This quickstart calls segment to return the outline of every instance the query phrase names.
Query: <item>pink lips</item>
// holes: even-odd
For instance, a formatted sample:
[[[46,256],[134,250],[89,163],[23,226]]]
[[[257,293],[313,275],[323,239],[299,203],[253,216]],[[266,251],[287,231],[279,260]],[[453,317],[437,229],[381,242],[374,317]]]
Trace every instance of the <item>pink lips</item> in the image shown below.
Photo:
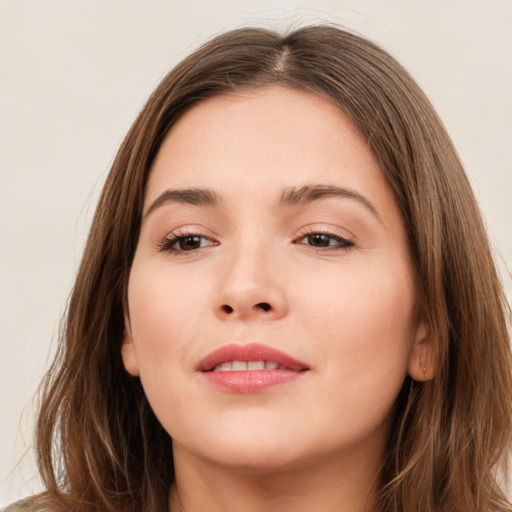
[[[307,365],[282,352],[267,346],[253,343],[252,344],[240,345],[234,344],[226,345],[214,351],[201,360],[197,368],[202,374],[209,384],[222,390],[237,393],[252,393],[262,391],[270,387],[290,382],[302,376],[309,369]],[[220,364],[234,361],[262,361],[276,363],[280,368],[273,369],[213,371]]]

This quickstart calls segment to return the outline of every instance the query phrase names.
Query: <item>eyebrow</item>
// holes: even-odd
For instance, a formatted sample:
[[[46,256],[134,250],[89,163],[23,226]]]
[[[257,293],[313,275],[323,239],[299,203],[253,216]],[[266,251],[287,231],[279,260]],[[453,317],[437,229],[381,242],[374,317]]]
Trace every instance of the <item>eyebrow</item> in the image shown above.
[[[173,202],[190,204],[192,205],[214,207],[219,206],[221,203],[220,197],[213,191],[206,189],[191,188],[189,189],[167,189],[153,201],[145,215],[147,216],[159,207],[165,204]]]
[[[279,204],[283,206],[306,205],[318,200],[331,197],[338,197],[350,199],[357,201],[365,207],[381,221],[380,217],[376,207],[365,197],[357,192],[351,189],[330,185],[309,185],[301,187],[290,187],[285,189],[280,197]]]
[[[288,187],[284,189],[278,201],[278,206],[285,207],[300,205],[306,205],[321,199],[333,197],[337,197],[355,200],[361,204],[373,214],[381,221],[379,214],[375,206],[367,199],[362,195],[351,189],[330,185],[308,185],[301,187]],[[153,201],[145,215],[146,216],[150,215],[154,210],[168,203],[175,202],[189,204],[197,206],[218,207],[222,202],[220,196],[212,190],[199,188],[190,188],[186,189],[167,189]]]

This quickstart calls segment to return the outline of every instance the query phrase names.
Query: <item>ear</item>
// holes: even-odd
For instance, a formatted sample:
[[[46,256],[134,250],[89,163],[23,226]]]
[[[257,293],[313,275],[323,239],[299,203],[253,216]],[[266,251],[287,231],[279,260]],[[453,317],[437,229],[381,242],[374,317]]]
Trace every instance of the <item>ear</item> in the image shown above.
[[[434,376],[435,371],[434,354],[434,345],[431,333],[431,330],[426,321],[421,321],[416,328],[414,342],[409,356],[408,373],[411,378],[416,381],[423,382],[431,380]]]
[[[127,372],[131,375],[135,377],[139,375],[139,371],[136,351],[135,346],[131,335],[131,331],[128,321],[124,330],[122,344],[121,349],[121,353],[124,366]]]

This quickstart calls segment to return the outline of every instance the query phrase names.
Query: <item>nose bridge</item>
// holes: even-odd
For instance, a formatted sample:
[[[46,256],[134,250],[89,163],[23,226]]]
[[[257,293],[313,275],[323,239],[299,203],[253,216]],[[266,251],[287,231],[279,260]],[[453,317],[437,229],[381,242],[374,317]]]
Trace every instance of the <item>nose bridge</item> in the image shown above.
[[[279,261],[267,239],[254,233],[252,236],[241,236],[227,251],[223,262],[224,268],[219,277],[219,291],[215,307],[218,314],[224,318],[252,318],[261,317],[267,319],[274,319],[282,317],[286,314],[288,307],[287,299],[282,280],[279,276]]]

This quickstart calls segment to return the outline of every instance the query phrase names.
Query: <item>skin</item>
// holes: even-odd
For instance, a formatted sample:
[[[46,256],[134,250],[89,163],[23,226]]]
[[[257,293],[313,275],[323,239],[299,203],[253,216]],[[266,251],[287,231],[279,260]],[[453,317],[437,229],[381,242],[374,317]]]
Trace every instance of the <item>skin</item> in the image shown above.
[[[432,367],[428,364],[431,344],[425,324],[417,319],[415,287],[408,254],[403,218],[380,168],[361,136],[342,113],[327,100],[307,92],[275,87],[215,97],[199,103],[181,118],[166,137],[153,164],[147,186],[141,230],[129,282],[123,361],[128,372],[140,378],[154,411],[172,439],[177,478],[170,495],[171,510],[203,511],[243,511],[280,510],[362,511],[372,509],[378,475],[389,431],[391,409],[407,374],[418,380],[431,379]],[[196,365],[210,352],[228,343],[263,343],[308,364],[309,370],[292,382],[255,393],[228,393],[209,385]],[[347,189],[354,197],[331,195],[302,203],[281,204],[282,191],[317,185]],[[193,189],[212,190],[220,204],[191,204],[173,200],[154,202],[167,190]],[[178,235],[182,241],[168,242]]]

